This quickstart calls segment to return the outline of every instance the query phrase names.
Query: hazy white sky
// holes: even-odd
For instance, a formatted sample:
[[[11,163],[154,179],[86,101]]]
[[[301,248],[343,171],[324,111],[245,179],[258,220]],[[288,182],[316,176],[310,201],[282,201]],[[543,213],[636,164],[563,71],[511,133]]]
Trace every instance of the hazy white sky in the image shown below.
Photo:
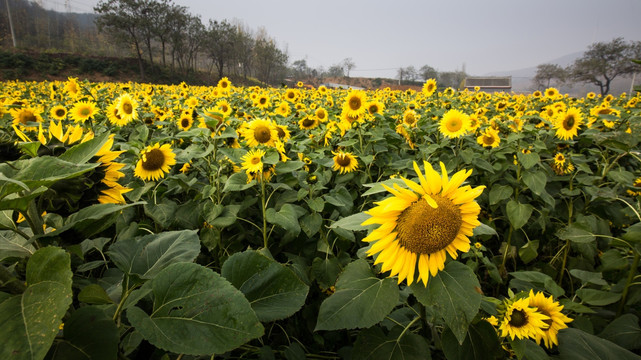
[[[227,0],[223,1],[201,0],[174,0],[176,4],[186,6],[192,14],[199,14],[207,25],[208,20],[237,19],[254,31],[262,27],[289,55],[290,63],[304,58],[310,67],[328,67],[350,57],[356,65],[351,74],[355,76],[380,77],[395,77],[398,67],[430,65],[440,71],[452,71],[464,68],[471,75],[532,67],[571,53],[585,51],[590,44],[599,41],[609,41],[616,37],[622,37],[626,40],[641,40],[641,0],[629,0],[433,0],[328,0],[320,1],[290,0]],[[67,1],[76,11],[90,9],[98,0],[40,0],[44,6],[61,8],[60,3]]]

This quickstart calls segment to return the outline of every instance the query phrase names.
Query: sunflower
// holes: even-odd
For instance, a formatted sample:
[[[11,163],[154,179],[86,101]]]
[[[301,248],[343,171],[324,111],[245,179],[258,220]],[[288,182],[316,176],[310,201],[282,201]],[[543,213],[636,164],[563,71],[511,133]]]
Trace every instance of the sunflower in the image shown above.
[[[217,102],[216,103],[216,108],[219,109],[223,116],[226,117],[230,116],[232,112],[232,108],[228,101],[226,100],[221,100]]]
[[[190,129],[192,127],[193,123],[193,119],[191,115],[189,114],[184,114],[183,112],[177,122],[178,128],[182,130],[182,131],[186,131]]]
[[[445,113],[440,123],[440,132],[447,137],[452,138],[457,138],[465,134],[468,130],[470,121],[469,116],[460,111],[452,109]]]
[[[422,92],[424,93],[426,97],[429,97],[436,91],[437,87],[437,83],[435,79],[428,79],[425,83],[422,88]]]
[[[544,91],[544,93],[545,97],[552,100],[555,100],[559,94],[559,92],[556,88],[552,87],[548,88]]]
[[[287,101],[294,103],[298,100],[300,96],[300,92],[298,90],[294,89],[287,89],[284,96]]]
[[[365,92],[358,90],[351,90],[345,98],[345,102],[343,106],[343,112],[348,116],[352,118],[357,118],[361,115],[365,113],[366,109],[366,99]]]
[[[488,127],[481,135],[477,137],[477,143],[485,147],[489,147],[494,148],[498,147],[500,142],[500,138],[497,130],[490,127]]]
[[[57,105],[53,107],[52,107],[49,112],[50,118],[57,120],[63,120],[65,119],[67,115],[67,111],[65,107],[61,105]]]
[[[251,150],[241,158],[243,162],[242,163],[242,169],[244,169],[249,173],[263,172],[263,165],[262,158],[265,154],[265,151],[260,149],[255,149]]]
[[[641,196],[641,177],[639,177],[633,182],[632,187],[635,190],[628,189],[626,192],[631,196]]]
[[[554,163],[556,166],[561,167],[565,164],[566,159],[564,155],[561,153],[557,153],[554,157]]]
[[[63,91],[67,93],[72,97],[75,98],[80,92],[80,87],[78,83],[78,78],[68,77],[68,81],[66,82],[63,88]]]
[[[174,154],[169,144],[160,145],[158,142],[152,146],[149,146],[141,151],[141,158],[137,163],[133,174],[145,181],[152,180],[157,180],[164,177],[164,174],[169,172],[171,166],[176,163]]]
[[[333,159],[334,160],[334,164],[332,168],[333,170],[338,171],[342,174],[351,172],[358,168],[358,164],[357,157],[349,152],[340,151],[338,152],[331,152],[335,155]]]
[[[274,146],[275,142],[278,138],[278,133],[272,121],[260,119],[257,119],[250,122],[242,131],[242,135],[248,146],[255,147],[259,145],[259,144],[267,146]]]
[[[577,136],[578,128],[582,124],[583,120],[582,114],[580,109],[574,107],[570,107],[567,111],[559,113],[556,118],[554,127],[556,130],[556,135],[559,139],[564,140],[572,139],[573,137]]]
[[[326,109],[322,107],[320,107],[315,110],[315,116],[318,120],[318,121],[322,123],[327,121],[328,119],[328,113]]]
[[[269,96],[265,93],[263,93],[258,96],[254,102],[254,106],[255,106],[261,109],[266,109],[271,106],[271,101]]]
[[[43,120],[40,111],[33,107],[27,106],[19,108],[10,110],[10,114],[12,115],[13,119],[13,125],[27,126],[27,124],[32,123],[41,123]],[[31,127],[27,130],[35,130],[35,127]]]
[[[291,138],[291,135],[287,127],[288,126],[276,124],[275,126],[277,131],[279,141],[281,142],[285,142]]]
[[[522,339],[526,338],[530,338],[534,339],[545,336],[544,332],[549,326],[546,322],[551,318],[539,312],[535,307],[530,306],[528,298],[523,298],[515,301],[508,306],[499,328],[502,337],[510,336],[513,341],[516,338]]]
[[[410,127],[415,127],[417,123],[418,119],[418,117],[417,113],[413,110],[408,109],[404,112],[402,116],[403,118],[402,122],[406,125]]]
[[[473,200],[482,193],[485,186],[460,186],[473,172],[462,170],[449,177],[444,164],[440,162],[441,176],[436,172],[428,162],[424,161],[425,175],[421,172],[415,161],[413,166],[418,176],[420,184],[402,177],[409,190],[395,184],[393,188],[383,185],[393,196],[376,203],[377,206],[364,213],[372,216],[361,225],[380,224],[378,228],[372,231],[363,241],[372,243],[367,255],[378,254],[374,264],[382,263],[383,272],[391,271],[390,276],[398,275],[398,283],[406,279],[409,286],[415,281],[415,273],[418,268],[418,281],[422,280],[426,287],[430,275],[435,276],[443,267],[448,253],[453,260],[458,257],[457,251],[467,252],[470,248],[470,242],[468,236],[472,236],[474,228],[480,224],[478,217],[480,206]]]
[[[70,118],[76,122],[83,122],[91,118],[99,112],[95,103],[91,101],[80,101],[75,103],[72,107],[70,111]]]
[[[229,92],[231,87],[231,83],[227,77],[224,77],[220,79],[217,85],[218,90],[222,92],[223,93],[227,93]]]
[[[275,110],[274,110],[276,114],[285,117],[289,116],[291,112],[291,109],[288,103],[283,101],[279,103],[278,104]]]
[[[375,101],[370,101],[367,105],[367,110],[370,115],[373,115],[378,113],[381,114],[385,108],[385,105],[380,101]]]
[[[117,113],[121,119],[121,126],[125,125],[130,122],[138,119],[138,113],[137,109],[139,103],[128,94],[124,93],[116,99],[116,105]]]
[[[122,195],[123,194],[133,190],[132,188],[122,187],[117,181],[125,175],[120,170],[126,165],[125,164],[113,162],[123,151],[112,151],[111,148],[113,144],[114,135],[111,135],[108,141],[103,146],[94,156],[99,158],[96,160],[102,164],[98,169],[104,173],[104,177],[101,179],[99,188],[100,188],[101,193],[98,197],[97,201],[104,204],[106,203],[123,204],[126,202]]]
[[[310,130],[315,128],[319,125],[319,121],[317,117],[313,116],[305,116],[298,122],[301,129]]]
[[[543,321],[550,327],[544,329],[542,333],[538,332],[535,338],[538,345],[542,339],[545,345],[549,349],[554,345],[558,345],[558,340],[557,335],[559,330],[569,327],[565,324],[573,320],[562,313],[563,306],[554,300],[552,296],[546,298],[542,292],[535,293],[531,289],[528,298],[530,307],[536,308],[538,312],[548,317],[549,319]]]

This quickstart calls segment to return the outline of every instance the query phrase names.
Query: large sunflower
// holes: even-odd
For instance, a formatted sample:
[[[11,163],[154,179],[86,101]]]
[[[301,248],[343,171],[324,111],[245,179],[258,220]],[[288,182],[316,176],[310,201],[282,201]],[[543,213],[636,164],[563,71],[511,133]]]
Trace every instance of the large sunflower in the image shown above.
[[[156,181],[157,180],[164,177],[164,174],[169,172],[171,166],[176,163],[174,154],[169,144],[160,145],[158,142],[152,146],[149,146],[141,151],[141,158],[137,163],[133,174],[145,181],[152,180]]]
[[[343,111],[348,116],[352,118],[357,118],[363,114],[367,111],[366,104],[367,106],[365,92],[358,90],[351,90],[345,98],[345,102],[343,106]]]
[[[559,139],[564,140],[572,139],[573,137],[577,136],[579,126],[583,123],[583,117],[580,109],[574,107],[570,107],[567,111],[558,113],[554,126],[556,130],[556,135]]]
[[[40,110],[29,106],[19,108],[10,110],[10,114],[12,115],[13,119],[12,125],[26,126],[30,123],[40,123],[43,121]],[[34,130],[36,127],[31,127],[26,130]]]
[[[529,298],[524,298],[515,301],[508,305],[507,309],[499,328],[501,332],[501,336],[505,337],[509,335],[512,340],[516,338],[522,339],[527,338],[535,339],[544,336],[544,329],[549,328],[546,322],[550,317],[538,312],[536,308],[529,305]]]
[[[349,152],[340,151],[338,152],[333,152],[334,156],[333,161],[334,159],[334,164],[332,168],[333,170],[338,171],[342,174],[346,173],[351,172],[358,168],[358,162],[355,155],[354,155]]]
[[[462,112],[455,109],[452,109],[445,113],[440,123],[440,132],[444,135],[450,138],[457,138],[465,134],[468,130],[470,123],[469,116]]]
[[[138,102],[128,94],[124,93],[116,99],[116,103],[117,113],[120,117],[123,124],[124,125],[132,121],[138,119],[138,112],[137,110],[138,106]]]
[[[258,146],[259,144],[267,146],[274,146],[275,142],[278,138],[278,133],[273,123],[269,120],[257,119],[250,122],[242,131],[242,135],[248,146],[253,147]]]
[[[535,339],[538,345],[542,338],[546,347],[550,348],[554,345],[558,345],[558,340],[557,335],[559,330],[569,327],[565,324],[573,320],[562,313],[563,306],[554,300],[552,296],[547,297],[541,292],[534,293],[531,289],[528,298],[530,307],[536,308],[538,312],[550,318],[544,321],[549,327],[542,332],[537,332]]]
[[[428,162],[424,161],[424,175],[414,161],[414,169],[418,175],[419,183],[403,178],[409,190],[395,184],[393,188],[383,185],[393,196],[376,203],[378,205],[365,213],[372,216],[361,225],[380,224],[378,228],[372,231],[363,241],[372,243],[371,248],[367,251],[368,255],[378,254],[374,264],[382,263],[382,271],[391,271],[390,276],[398,275],[398,283],[406,279],[408,284],[415,282],[415,273],[418,268],[418,280],[422,280],[426,286],[430,275],[435,276],[443,267],[448,253],[453,260],[458,257],[457,251],[467,252],[470,248],[470,242],[468,236],[472,236],[474,228],[480,224],[478,217],[480,206],[473,200],[482,193],[485,186],[460,186],[470,175],[472,171],[462,170],[449,177],[444,164],[440,162],[441,176],[436,172]]]

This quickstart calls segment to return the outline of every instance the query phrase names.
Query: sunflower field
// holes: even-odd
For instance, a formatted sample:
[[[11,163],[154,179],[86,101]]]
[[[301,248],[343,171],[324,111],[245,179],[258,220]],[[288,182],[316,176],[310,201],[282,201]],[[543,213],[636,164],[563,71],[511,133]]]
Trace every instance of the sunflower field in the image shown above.
[[[527,95],[436,88],[435,80],[428,80],[421,91],[363,90],[297,87],[283,88],[237,87],[224,77],[215,87],[129,83],[94,83],[73,78],[61,82],[0,82],[0,359],[641,359],[641,273],[638,268],[641,249],[641,94],[570,97],[553,88]]]

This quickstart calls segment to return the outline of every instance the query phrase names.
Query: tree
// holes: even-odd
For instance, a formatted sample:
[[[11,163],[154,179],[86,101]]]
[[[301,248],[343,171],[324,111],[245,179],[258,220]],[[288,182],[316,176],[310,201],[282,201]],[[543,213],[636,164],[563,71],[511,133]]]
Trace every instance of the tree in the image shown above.
[[[572,79],[579,82],[589,83],[599,86],[602,95],[608,94],[612,80],[618,76],[623,75],[628,75],[638,71],[639,65],[633,63],[631,60],[641,58],[641,42],[633,42],[627,43],[620,37],[608,42],[598,42],[591,45],[581,58],[576,60],[570,69]]]
[[[93,10],[100,15],[96,20],[99,31],[106,31],[116,39],[124,46],[133,43],[139,65],[140,75],[144,80],[144,69],[142,57],[142,28],[146,22],[144,16],[147,1],[143,0],[101,0]]]
[[[209,20],[209,27],[206,33],[206,41],[208,50],[208,54],[211,58],[217,69],[219,78],[223,78],[224,67],[232,61],[233,56],[235,33],[235,28],[225,20],[221,22]]]
[[[334,65],[333,65],[327,70],[325,74],[327,77],[331,77],[336,78],[345,76],[344,70],[342,66],[340,64],[336,64]]]
[[[353,62],[352,58],[345,58],[342,62],[344,69],[348,70],[347,71],[346,76],[349,78],[351,70],[356,67],[355,63]]]
[[[419,69],[418,73],[420,77],[423,81],[425,81],[429,79],[437,79],[438,75],[438,74],[437,70],[432,67],[428,65],[424,65]]]
[[[538,88],[542,90],[550,87],[552,80],[556,80],[559,85],[567,80],[567,71],[562,67],[556,64],[541,64],[537,66],[537,71],[535,76],[533,80]]]

